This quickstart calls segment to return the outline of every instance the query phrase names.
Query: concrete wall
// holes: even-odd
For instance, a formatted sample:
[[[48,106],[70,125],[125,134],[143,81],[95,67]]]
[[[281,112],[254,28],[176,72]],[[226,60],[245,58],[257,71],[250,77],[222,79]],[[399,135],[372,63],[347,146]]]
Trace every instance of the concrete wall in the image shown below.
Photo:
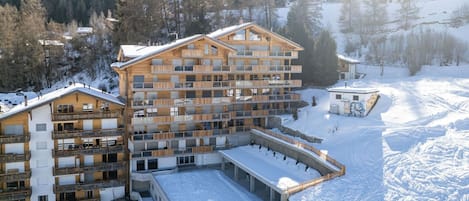
[[[275,140],[265,137],[256,134],[251,131],[252,132],[251,139],[254,140],[255,144],[259,144],[265,147],[269,147],[272,150],[287,155],[288,157],[296,159],[305,164],[317,170],[322,176],[332,172],[334,171],[330,169],[313,157],[302,151],[293,148]]]

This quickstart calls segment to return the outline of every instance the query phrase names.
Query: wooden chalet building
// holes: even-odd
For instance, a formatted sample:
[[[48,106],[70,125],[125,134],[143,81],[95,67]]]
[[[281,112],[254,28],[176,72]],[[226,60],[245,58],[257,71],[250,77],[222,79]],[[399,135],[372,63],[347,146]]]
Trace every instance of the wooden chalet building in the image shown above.
[[[195,166],[202,166],[220,163],[222,158],[215,150],[236,146],[237,137],[254,126],[266,127],[270,115],[290,113],[292,102],[300,101],[300,95],[291,92],[302,85],[301,80],[291,80],[292,73],[302,73],[302,66],[292,65],[292,60],[298,59],[298,51],[304,50],[300,45],[253,23],[245,23],[221,29],[206,35],[196,35],[181,39],[165,45],[153,46],[122,45],[118,55],[118,62],[111,65],[119,75],[119,86],[120,96],[126,99],[126,117],[129,136],[131,191],[144,191],[149,188],[151,177],[150,172]]]

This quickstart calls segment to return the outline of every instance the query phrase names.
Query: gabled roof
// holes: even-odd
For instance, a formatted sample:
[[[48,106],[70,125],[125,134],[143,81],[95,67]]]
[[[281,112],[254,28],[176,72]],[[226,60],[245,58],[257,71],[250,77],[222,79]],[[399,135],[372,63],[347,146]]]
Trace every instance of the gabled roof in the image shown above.
[[[150,48],[138,51],[138,46],[125,46],[120,48],[126,48],[127,54],[131,55],[133,53],[136,57],[128,61],[124,62],[118,62],[111,64],[111,67],[115,67],[123,69],[131,65],[142,61],[150,57],[154,56],[172,49],[174,49],[189,43],[195,41],[202,39],[206,39],[225,47],[226,48],[231,50],[236,51],[234,48],[223,42],[201,34],[196,35],[177,40],[171,43],[159,46],[154,46]],[[124,49],[121,50],[124,51]]]
[[[138,57],[149,53],[157,50],[161,47],[159,46],[151,46],[133,45],[121,45],[120,47],[122,52],[122,56],[132,58]]]
[[[103,92],[99,89],[94,88],[86,86],[83,84],[76,83],[76,84],[67,87],[61,88],[33,99],[29,99],[27,102],[27,106],[23,103],[12,108],[7,112],[0,114],[0,120],[22,112],[27,111],[51,102],[55,100],[70,94],[77,92],[85,94],[104,100],[120,105],[125,106],[125,103],[121,102],[116,96]]]
[[[249,27],[254,27],[268,33],[272,35],[272,36],[285,41],[291,45],[297,47],[299,51],[305,49],[300,45],[276,33],[266,29],[252,22],[247,22],[249,23],[245,23],[228,27],[223,28],[215,31],[211,33],[207,34],[207,36],[216,39],[218,39],[222,37],[240,30],[245,29]]]

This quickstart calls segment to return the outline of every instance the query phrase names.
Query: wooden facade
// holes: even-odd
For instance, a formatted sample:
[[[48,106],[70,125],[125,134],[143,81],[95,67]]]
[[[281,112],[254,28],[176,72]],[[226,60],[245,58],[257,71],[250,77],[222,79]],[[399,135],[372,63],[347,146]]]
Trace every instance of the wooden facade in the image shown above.
[[[228,139],[222,144],[213,143],[218,137],[246,131],[253,126],[265,127],[269,116],[291,112],[291,103],[300,101],[300,96],[291,90],[302,86],[301,80],[291,80],[292,73],[302,73],[302,66],[292,64],[292,60],[297,59],[299,51],[304,50],[301,46],[254,24],[250,23],[231,32],[216,36],[203,36],[181,42],[176,41],[174,46],[170,46],[162,51],[135,57],[126,56],[122,48],[119,53],[119,65],[112,66],[119,75],[120,96],[126,98],[127,106],[126,114],[129,136],[134,148],[131,152],[131,159],[141,160],[157,159],[161,157],[174,157],[210,153],[217,149],[231,147]],[[130,172],[149,171],[138,167]],[[166,169],[158,167],[153,169]]]

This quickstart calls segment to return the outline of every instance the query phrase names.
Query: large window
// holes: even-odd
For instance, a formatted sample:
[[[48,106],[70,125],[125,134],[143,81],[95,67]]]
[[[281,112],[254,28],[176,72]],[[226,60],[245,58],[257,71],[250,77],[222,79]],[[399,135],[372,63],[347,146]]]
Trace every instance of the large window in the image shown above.
[[[158,159],[149,159],[148,162],[148,168],[149,170],[154,169],[158,169]]]
[[[251,30],[250,32],[249,30],[249,40],[254,41],[259,41],[261,40],[261,36],[255,32]]]
[[[5,134],[8,135],[19,135],[23,134],[23,125],[8,125],[6,126],[5,127]]]
[[[354,101],[358,101],[359,100],[359,96],[358,95],[354,95],[353,98]]]
[[[137,171],[145,170],[145,161],[143,160],[138,160],[137,163]]]
[[[82,109],[82,111],[87,112],[92,112],[93,110],[93,104],[89,103],[84,103]]]
[[[170,110],[170,115],[173,116],[178,116],[179,115],[178,112],[178,107],[171,107]]]
[[[73,105],[65,104],[67,105],[58,105],[58,107],[57,112],[60,113],[72,113],[74,112],[74,108]]]
[[[183,156],[181,157],[177,157],[177,165],[180,166],[191,165],[195,163],[195,159],[194,156]]]
[[[245,30],[243,29],[244,30],[240,30],[236,32],[234,38],[233,36],[233,40],[243,40],[247,39],[245,37],[246,33],[245,35]]]

